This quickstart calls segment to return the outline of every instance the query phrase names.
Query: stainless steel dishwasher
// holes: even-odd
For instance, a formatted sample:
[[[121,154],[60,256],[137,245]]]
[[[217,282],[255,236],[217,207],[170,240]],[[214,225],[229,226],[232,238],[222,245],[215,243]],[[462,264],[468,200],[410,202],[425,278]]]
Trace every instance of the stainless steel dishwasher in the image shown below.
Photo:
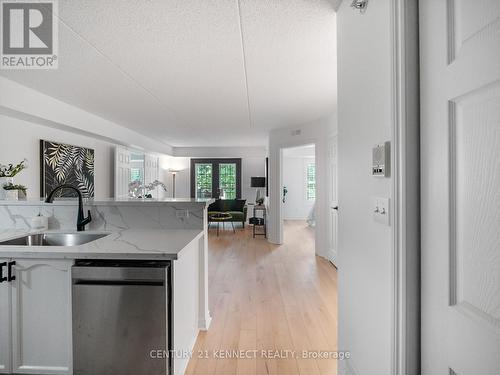
[[[72,269],[73,348],[73,371],[75,375],[108,375],[169,374],[170,362],[166,357],[158,359],[158,353],[168,353],[169,331],[170,262],[144,261],[77,260]]]

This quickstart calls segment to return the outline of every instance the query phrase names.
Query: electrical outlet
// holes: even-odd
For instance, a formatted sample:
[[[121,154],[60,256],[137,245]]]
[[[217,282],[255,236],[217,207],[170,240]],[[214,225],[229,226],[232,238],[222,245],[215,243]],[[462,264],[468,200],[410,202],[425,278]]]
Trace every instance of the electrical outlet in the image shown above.
[[[373,199],[372,212],[374,221],[386,225],[390,225],[390,215],[389,198],[375,197]]]
[[[179,218],[188,218],[189,216],[189,211],[187,210],[176,210],[176,217]]]

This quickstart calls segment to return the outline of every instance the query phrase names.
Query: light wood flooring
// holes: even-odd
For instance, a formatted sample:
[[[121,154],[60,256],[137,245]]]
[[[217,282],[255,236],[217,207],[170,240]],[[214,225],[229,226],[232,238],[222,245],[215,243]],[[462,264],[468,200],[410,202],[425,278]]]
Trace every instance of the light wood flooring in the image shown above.
[[[252,239],[251,228],[241,229],[239,224],[234,234],[229,226],[216,237],[216,228],[209,230],[209,300],[212,322],[208,331],[199,334],[186,374],[206,375],[211,374],[263,374],[305,375],[326,374],[333,375],[337,373],[335,359],[301,359],[302,351],[337,351],[337,271],[331,263],[314,255],[314,234],[304,221],[287,221],[284,228],[285,243],[280,246],[270,244],[262,236]],[[258,350],[255,354],[246,352],[250,358],[237,358],[229,351]],[[292,358],[290,351],[295,351],[297,358]],[[270,357],[279,355],[284,358],[274,359]],[[262,350],[266,351],[268,359],[262,355]]]

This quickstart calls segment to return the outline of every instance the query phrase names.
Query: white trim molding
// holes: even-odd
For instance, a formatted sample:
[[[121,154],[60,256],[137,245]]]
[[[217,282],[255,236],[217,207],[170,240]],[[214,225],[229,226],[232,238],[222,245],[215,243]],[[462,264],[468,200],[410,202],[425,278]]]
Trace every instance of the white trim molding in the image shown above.
[[[410,0],[395,0],[392,4],[392,20],[393,38],[392,42],[393,86],[393,122],[392,126],[393,142],[391,159],[393,178],[392,194],[394,202],[391,209],[394,220],[392,228],[393,272],[393,292],[392,371],[392,375],[420,375],[420,200],[419,178],[420,172],[419,151],[420,147],[419,134],[419,87],[418,22],[418,2]]]
[[[274,244],[283,244],[283,238],[282,173],[282,151],[286,148],[315,144],[316,176],[316,219],[315,242],[316,254],[326,258],[329,250],[327,220],[328,210],[327,173],[327,148],[328,136],[335,133],[337,128],[337,114],[298,126],[276,129],[271,131],[269,139],[269,182],[268,223],[268,241]]]

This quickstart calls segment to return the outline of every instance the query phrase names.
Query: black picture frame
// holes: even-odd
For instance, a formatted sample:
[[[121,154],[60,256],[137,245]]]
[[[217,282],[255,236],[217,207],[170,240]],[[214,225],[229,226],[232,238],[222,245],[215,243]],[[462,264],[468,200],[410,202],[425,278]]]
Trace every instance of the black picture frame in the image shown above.
[[[95,191],[94,179],[95,173],[95,152],[93,149],[56,142],[44,140],[40,140],[40,192],[41,198],[44,198],[56,187],[63,184],[68,184],[80,190],[84,198],[93,198]],[[66,189],[58,192],[56,197],[77,197],[76,192]]]

